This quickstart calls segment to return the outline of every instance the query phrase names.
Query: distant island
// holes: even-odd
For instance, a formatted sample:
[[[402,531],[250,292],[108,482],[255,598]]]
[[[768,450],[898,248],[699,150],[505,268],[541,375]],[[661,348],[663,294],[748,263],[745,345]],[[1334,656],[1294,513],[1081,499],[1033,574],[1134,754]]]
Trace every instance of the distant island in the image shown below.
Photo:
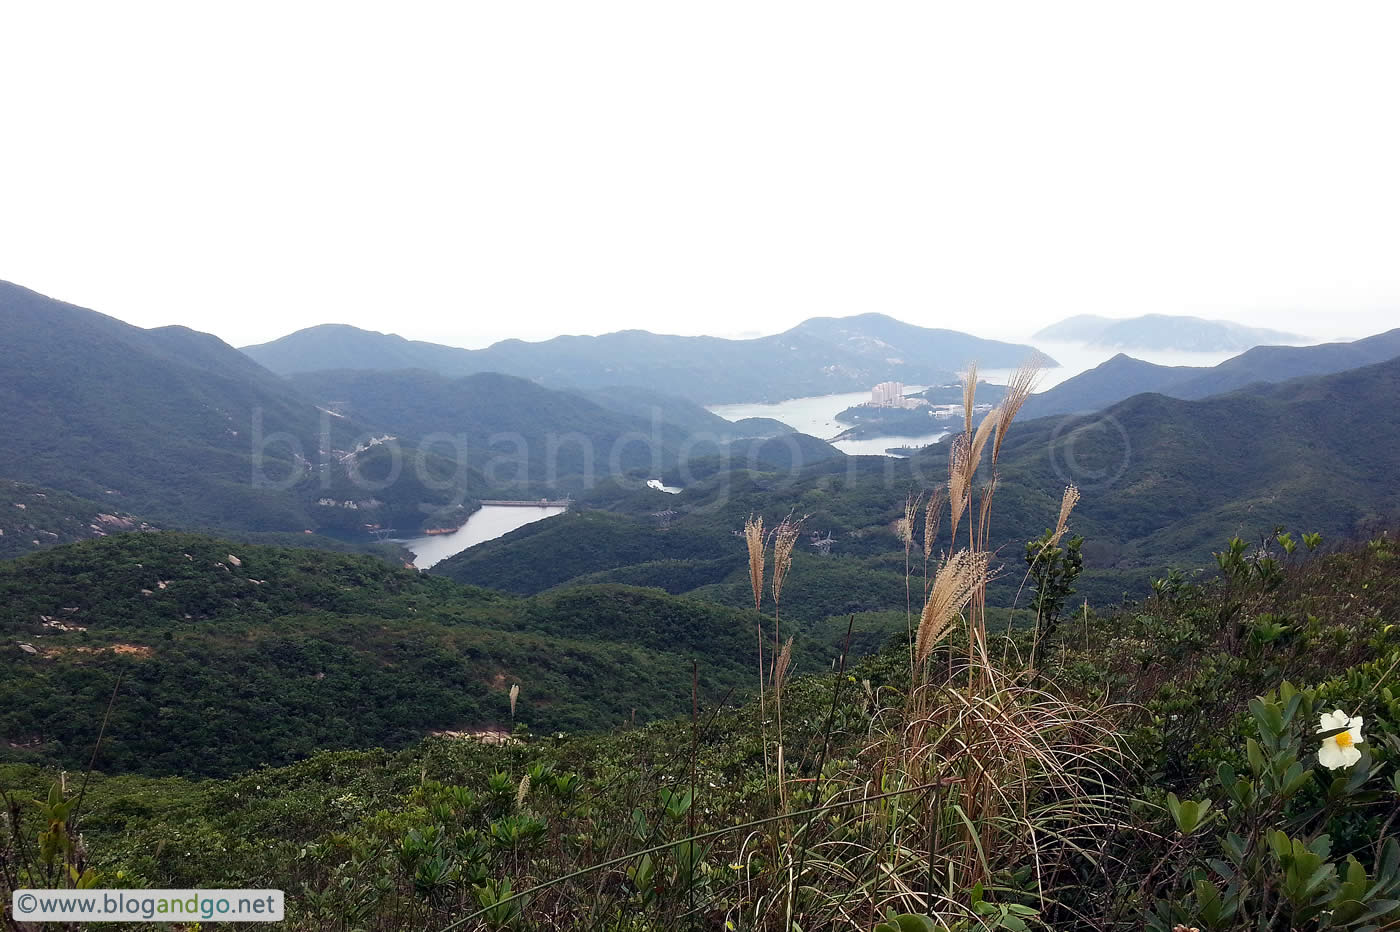
[[[1093,315],[1079,315],[1062,320],[1035,333],[1033,339],[1046,341],[1077,342],[1099,347],[1209,352],[1238,352],[1262,345],[1297,344],[1308,342],[1305,337],[1287,332],[1246,326],[1227,321],[1211,320],[1189,316],[1151,314],[1127,319],[1116,319]]]
[[[931,386],[917,395],[931,405],[963,405],[964,388],[960,383],[949,383],[942,385]],[[1005,398],[1006,386],[979,380],[975,392],[975,399],[978,404],[997,405]]]
[[[950,383],[932,386],[920,392],[906,393],[901,382],[887,382],[873,387],[871,401],[844,409],[834,417],[841,424],[852,425],[834,440],[854,440],[875,437],[909,437],[926,435],[949,429],[955,424],[963,402],[963,388],[960,384]],[[977,410],[985,411],[1001,401],[1005,394],[1005,387],[980,380],[976,392]]]

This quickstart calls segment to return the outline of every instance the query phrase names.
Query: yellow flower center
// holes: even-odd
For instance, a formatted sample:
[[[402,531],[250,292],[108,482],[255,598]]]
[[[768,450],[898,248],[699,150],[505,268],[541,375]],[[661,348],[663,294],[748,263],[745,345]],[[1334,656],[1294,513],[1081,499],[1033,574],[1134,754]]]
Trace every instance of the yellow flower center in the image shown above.
[[[1353,746],[1354,741],[1350,731],[1345,731],[1335,735],[1335,740],[1339,748],[1347,748]]]

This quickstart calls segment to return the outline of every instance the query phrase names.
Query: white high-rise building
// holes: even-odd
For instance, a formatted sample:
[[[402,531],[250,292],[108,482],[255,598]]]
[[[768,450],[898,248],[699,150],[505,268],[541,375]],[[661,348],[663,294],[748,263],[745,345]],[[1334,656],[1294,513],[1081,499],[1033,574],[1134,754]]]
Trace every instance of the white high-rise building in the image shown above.
[[[894,381],[879,383],[872,389],[871,398],[871,404],[875,406],[890,407],[904,407],[904,386],[902,382]]]

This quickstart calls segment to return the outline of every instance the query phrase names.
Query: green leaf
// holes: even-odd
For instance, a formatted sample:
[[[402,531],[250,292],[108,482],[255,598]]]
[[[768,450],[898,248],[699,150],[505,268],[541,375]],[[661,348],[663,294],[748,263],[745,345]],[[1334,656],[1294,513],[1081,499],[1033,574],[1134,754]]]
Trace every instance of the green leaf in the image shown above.
[[[1400,909],[1400,900],[1392,899],[1376,900],[1369,910],[1356,921],[1364,922],[1390,915]]]
[[[1247,755],[1251,771],[1256,778],[1264,771],[1264,761],[1262,752],[1257,741],[1252,738],[1248,738],[1246,745]]]
[[[1191,800],[1181,801],[1175,795],[1168,793],[1167,805],[1178,830],[1184,835],[1189,835],[1193,833],[1208,821],[1213,803],[1209,800],[1195,801]]]
[[[1284,777],[1284,784],[1281,791],[1282,795],[1287,798],[1292,796],[1313,778],[1313,771],[1309,769],[1304,769],[1301,764],[1295,762],[1288,770]]]
[[[935,927],[931,919],[913,914],[903,914],[896,916],[889,916],[882,922],[875,927],[875,932],[934,932]]]

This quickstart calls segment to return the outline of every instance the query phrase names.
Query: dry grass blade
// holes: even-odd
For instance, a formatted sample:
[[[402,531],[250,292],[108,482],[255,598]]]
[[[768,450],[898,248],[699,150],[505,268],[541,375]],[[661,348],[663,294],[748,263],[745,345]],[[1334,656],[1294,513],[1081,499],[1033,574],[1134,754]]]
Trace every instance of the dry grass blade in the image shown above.
[[[911,552],[914,536],[914,532],[921,503],[922,496],[911,492],[906,497],[904,516],[899,526],[900,536],[905,546],[906,556]]]
[[[1028,359],[1016,370],[1008,381],[1006,394],[1001,406],[1002,415],[997,426],[996,438],[993,444],[992,463],[998,462],[1001,448],[1010,425],[1033,390],[1047,359],[1042,354],[1036,353]]]
[[[979,426],[973,438],[965,467],[967,471],[967,482],[970,488],[974,476],[980,464],[983,451],[987,442],[993,431],[998,428],[1002,417],[1001,408],[996,408],[989,412]]]
[[[931,557],[934,543],[937,537],[941,521],[942,489],[935,489],[929,496],[924,514],[923,547],[924,557],[926,561]]]
[[[779,601],[784,581],[791,564],[791,555],[799,535],[802,522],[789,517],[784,519],[774,531],[772,585],[775,601]]]
[[[924,725],[955,722],[957,727],[924,729],[935,740],[918,748],[918,756],[928,760],[956,759],[975,762],[1003,813],[1029,814],[1025,793],[1034,785],[1053,787],[1065,800],[1081,798],[1088,785],[1107,786],[1115,779],[1114,765],[1130,757],[1105,710],[1089,707],[1025,685],[1000,671],[990,671],[986,689],[973,694],[951,689],[928,692],[932,701],[924,714]],[[1001,824],[1005,825],[1019,821],[1013,816]]]
[[[963,386],[964,396],[965,433],[970,435],[972,431],[972,422],[977,380],[977,365],[975,361],[969,363],[965,373]]]
[[[998,485],[998,478],[994,473],[987,485],[983,486],[979,509],[979,528],[985,529],[988,525],[994,493]],[[985,546],[985,539],[981,544]]]
[[[920,663],[926,661],[931,651],[950,629],[952,620],[969,602],[973,594],[986,580],[988,557],[987,553],[962,550],[953,555],[938,572],[922,614],[916,638],[916,660]]]
[[[1076,486],[1072,484],[1067,486],[1063,494],[1059,515],[1054,533],[1050,542],[1051,546],[1057,545],[1067,530],[1067,521],[1073,509],[1080,498],[1080,493]]]
[[[760,611],[763,590],[765,555],[765,541],[762,515],[755,517],[751,515],[745,523],[744,534],[748,551],[750,578],[756,612]]]

